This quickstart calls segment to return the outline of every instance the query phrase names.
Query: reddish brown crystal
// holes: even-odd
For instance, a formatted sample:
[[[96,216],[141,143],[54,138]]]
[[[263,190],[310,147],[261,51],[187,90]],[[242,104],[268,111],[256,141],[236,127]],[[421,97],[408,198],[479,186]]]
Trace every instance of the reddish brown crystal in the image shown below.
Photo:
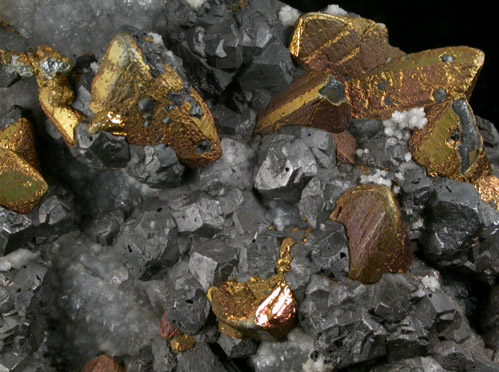
[[[160,324],[159,328],[160,336],[164,339],[170,339],[176,336],[181,334],[182,333],[167,320],[167,312],[165,311],[166,312],[162,315]]]
[[[350,134],[348,130],[346,130],[340,133],[332,133],[336,148],[336,156],[338,161],[342,163],[349,164],[355,164],[355,154],[357,147],[357,140]]]
[[[259,116],[255,130],[255,134],[266,134],[274,132],[283,126],[296,125],[312,127],[332,132],[341,132],[348,127],[350,119],[350,104],[345,94],[344,84],[334,79],[331,75],[316,71],[311,71],[304,74],[293,82],[288,89],[272,98],[268,106]]]
[[[84,366],[81,372],[126,372],[124,366],[123,368],[118,361],[111,357],[107,355],[102,355],[87,362]]]
[[[359,280],[364,283],[376,283],[383,274],[391,272],[406,272],[411,264],[413,255],[399,207],[390,189],[386,186],[369,184],[356,187],[347,191],[338,199],[336,208],[331,215],[331,219],[342,223],[345,227],[349,242],[350,267],[349,274],[350,278]]]

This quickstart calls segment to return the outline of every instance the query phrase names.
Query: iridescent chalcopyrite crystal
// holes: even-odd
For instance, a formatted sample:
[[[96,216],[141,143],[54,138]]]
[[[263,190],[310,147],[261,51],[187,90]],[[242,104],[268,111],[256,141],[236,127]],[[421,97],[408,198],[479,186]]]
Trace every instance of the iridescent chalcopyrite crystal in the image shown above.
[[[173,147],[179,159],[188,166],[197,167],[216,160],[221,156],[221,146],[211,113],[199,94],[188,84],[183,72],[181,61],[170,52],[155,38],[160,36],[131,29],[126,29],[115,36],[110,43],[92,85],[90,108],[94,115],[87,130],[92,134],[100,130],[105,130],[115,135],[125,136],[130,144],[143,145],[167,144]],[[145,50],[153,52],[149,59],[153,59],[154,63],[147,63],[144,56]]]
[[[20,117],[16,121],[4,126],[0,125],[0,205],[20,213],[29,213],[40,201],[46,193],[48,189],[47,184],[39,172],[39,162],[35,146],[33,128],[30,122],[24,117]]]
[[[249,337],[259,340],[279,340],[286,336],[295,325],[296,305],[293,294],[284,277],[285,273],[289,271],[292,258],[290,254],[291,249],[295,243],[293,239],[287,237],[281,244],[279,258],[276,268],[276,275],[266,280],[258,278],[251,278],[249,282],[240,283],[231,281],[226,282],[218,287],[212,287],[207,291],[208,298],[212,305],[212,310],[218,318],[220,331],[228,336],[238,338]]]
[[[387,186],[379,185],[362,185],[347,191],[339,198],[336,204],[336,208],[331,215],[331,219],[344,224],[349,241],[349,252],[350,262],[349,277],[367,283],[376,283],[383,274],[391,272],[408,272],[413,256],[412,251],[398,204],[391,191]]]

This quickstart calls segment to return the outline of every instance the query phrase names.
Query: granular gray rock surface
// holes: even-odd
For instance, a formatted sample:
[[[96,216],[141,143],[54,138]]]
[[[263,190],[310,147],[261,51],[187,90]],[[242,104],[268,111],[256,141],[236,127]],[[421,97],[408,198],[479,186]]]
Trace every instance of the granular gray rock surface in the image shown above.
[[[223,156],[216,162],[194,170],[181,163],[170,146],[130,146],[124,138],[104,132],[89,136],[84,123],[76,130],[77,145],[69,150],[38,107],[36,84],[0,69],[0,118],[12,118],[19,106],[6,115],[12,104],[24,106],[33,112],[43,171],[49,185],[48,194],[31,213],[23,215],[0,207],[0,372],[36,372],[79,371],[88,360],[105,353],[114,357],[130,372],[277,372],[281,371],[328,372],[499,372],[499,214],[493,205],[484,203],[472,185],[443,178],[432,178],[408,156],[407,141],[385,135],[381,120],[353,120],[348,130],[357,141],[356,166],[339,161],[332,134],[318,129],[290,126],[268,136],[252,135],[258,113],[304,71],[292,61],[287,47],[293,29],[285,19],[294,9],[276,0],[61,1],[11,0],[2,2],[2,16],[21,33],[15,37],[0,30],[0,49],[8,47],[20,51],[46,43],[77,62],[84,71],[76,87],[75,108],[88,113],[90,83],[109,41],[121,26],[128,25],[161,37],[173,60],[182,65],[188,82],[197,89],[212,111],[221,140]],[[349,278],[349,240],[343,224],[328,219],[339,197],[350,188],[368,182],[366,174],[377,174],[376,182],[390,185],[400,205],[415,258],[409,272],[385,274],[376,284],[364,284]],[[288,237],[295,238],[290,269],[285,277],[297,302],[297,325],[280,343],[232,338],[220,333],[205,292],[227,280],[248,281],[253,275],[266,279],[273,276],[281,242]],[[196,341],[195,348],[177,354],[158,331],[165,310],[168,322]],[[499,136],[492,122],[476,117],[493,173],[499,170]]]

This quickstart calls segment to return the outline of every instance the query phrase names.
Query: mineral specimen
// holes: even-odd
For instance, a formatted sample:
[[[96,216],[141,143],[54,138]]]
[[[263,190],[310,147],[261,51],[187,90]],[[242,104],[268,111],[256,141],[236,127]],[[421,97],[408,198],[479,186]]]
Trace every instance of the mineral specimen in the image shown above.
[[[349,190],[338,199],[336,207],[330,218],[344,224],[349,241],[350,264],[349,277],[367,283],[377,282],[385,272],[405,272],[409,269],[412,258],[412,249],[409,242],[398,204],[388,187],[377,185],[365,185]]]
[[[221,332],[230,336],[239,338],[246,336],[261,340],[282,339],[294,327],[296,309],[293,295],[283,276],[290,268],[291,259],[290,252],[292,247],[295,243],[293,239],[287,238],[281,244],[279,259],[276,268],[277,274],[269,279],[251,278],[249,282],[241,283],[228,281],[217,287],[213,287],[208,290],[208,298],[212,304],[212,310],[219,319],[219,327]]]
[[[386,63],[388,59],[405,55],[397,48],[391,47],[388,42],[388,32],[385,25],[359,17],[347,17],[318,13],[307,13],[298,20],[289,48],[290,52],[299,64],[309,69],[326,72],[333,75],[337,79],[344,81],[348,78],[353,78]]]
[[[26,118],[20,117],[14,122],[8,122],[0,127],[0,183],[2,186],[0,189],[0,205],[20,213],[28,213],[39,203],[47,191],[48,186],[38,170],[39,166],[39,160],[36,152],[33,129],[31,124]]]
[[[107,355],[102,355],[89,361],[85,364],[81,372],[125,372],[125,370],[120,364],[120,363],[113,358]]]
[[[182,66],[182,62],[163,46],[161,36],[151,33],[146,33],[135,29],[125,28],[112,39],[92,85],[90,108],[95,115],[87,128],[91,135],[103,129],[117,135],[124,135],[130,144],[145,145],[156,145],[164,143],[173,146],[178,158],[190,167],[196,167],[218,159],[221,154],[220,141],[217,134],[210,111],[200,96],[187,82]]]
[[[304,14],[276,0],[188,0],[144,1],[4,0],[1,13],[13,26],[0,22],[0,113],[7,131],[19,128],[1,140],[0,153],[16,154],[34,169],[38,159],[47,185],[47,195],[26,215],[0,206],[0,372],[77,371],[96,356],[114,372],[228,372],[407,372],[498,372],[499,357],[498,317],[499,227],[497,179],[499,168],[499,135],[492,123],[474,115],[467,101],[483,59],[482,52],[467,47],[445,48],[406,55],[388,44],[386,27],[331,5],[321,13]],[[27,106],[33,115],[18,107],[6,114],[11,105]],[[80,119],[73,121],[63,113],[76,113]]]

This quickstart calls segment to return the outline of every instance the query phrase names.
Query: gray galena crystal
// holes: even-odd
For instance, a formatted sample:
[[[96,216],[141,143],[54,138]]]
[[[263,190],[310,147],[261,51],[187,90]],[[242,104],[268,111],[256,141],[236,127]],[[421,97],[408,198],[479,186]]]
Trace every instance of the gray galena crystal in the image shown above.
[[[292,136],[281,134],[267,136],[264,140],[260,153],[258,164],[255,172],[254,185],[257,190],[266,198],[273,198],[280,199],[291,202],[297,202],[300,198],[301,191],[308,180],[317,174],[318,168],[315,158],[310,150],[302,140],[292,138]]]

